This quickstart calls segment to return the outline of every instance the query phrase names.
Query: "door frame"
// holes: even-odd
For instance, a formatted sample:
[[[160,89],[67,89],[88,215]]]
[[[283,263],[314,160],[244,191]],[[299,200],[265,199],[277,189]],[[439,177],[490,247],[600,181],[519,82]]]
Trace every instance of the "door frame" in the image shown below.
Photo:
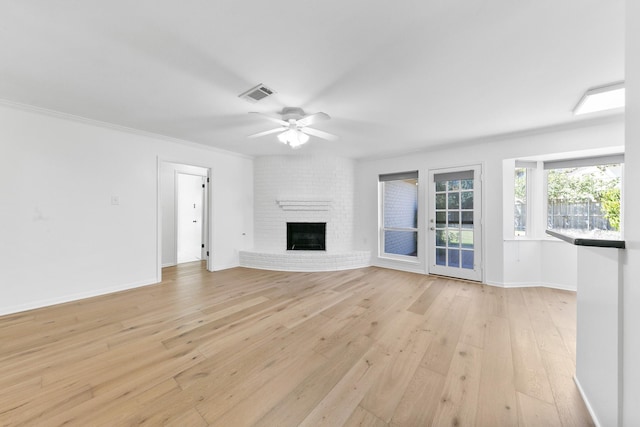
[[[214,255],[211,249],[213,246],[213,214],[212,205],[213,201],[212,170],[210,166],[180,160],[166,159],[157,156],[156,159],[156,253],[156,272],[157,282],[162,282],[162,183],[162,179],[161,169],[163,163],[197,167],[206,169],[205,196],[205,214],[203,226],[206,230],[205,249],[209,254],[206,259],[206,270],[212,272],[214,264],[213,259]]]
[[[474,171],[474,179],[480,186],[479,190],[480,194],[479,200],[474,196],[474,211],[478,210],[479,216],[479,222],[476,226],[480,229],[473,232],[479,232],[480,244],[478,248],[475,248],[474,261],[477,259],[475,254],[479,254],[480,258],[479,262],[474,262],[476,269],[481,269],[477,278],[470,278],[474,275],[467,275],[467,277],[449,276],[457,278],[485,282],[485,253],[484,200],[484,163],[473,163],[457,166],[453,166],[442,168],[429,168],[427,176],[428,183],[426,191],[427,195],[426,199],[427,211],[425,225],[427,263],[426,268],[428,274],[442,274],[433,272],[433,267],[435,267],[435,230],[432,230],[431,219],[435,212],[435,188],[434,175],[443,173],[458,172],[472,170]]]
[[[208,211],[207,206],[207,188],[208,168],[206,175],[201,175],[196,173],[184,172],[178,170],[174,170],[174,225],[175,245],[174,250],[176,254],[176,264],[179,264],[178,259],[179,226],[178,221],[179,217],[178,213],[179,209],[178,205],[179,197],[179,187],[178,183],[179,175],[187,175],[201,177],[204,185],[202,192],[202,212],[201,237],[201,243],[205,245],[200,248],[201,260],[207,260],[206,254],[208,250],[207,237],[207,232],[208,224],[207,215]]]

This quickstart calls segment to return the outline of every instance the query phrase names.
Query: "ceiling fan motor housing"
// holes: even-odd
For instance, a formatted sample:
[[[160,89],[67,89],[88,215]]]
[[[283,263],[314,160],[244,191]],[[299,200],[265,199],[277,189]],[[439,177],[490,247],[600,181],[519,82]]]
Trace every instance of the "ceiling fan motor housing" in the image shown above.
[[[288,121],[292,119],[294,120],[298,120],[304,117],[305,113],[303,109],[296,107],[284,107],[281,113],[282,118],[284,121]]]

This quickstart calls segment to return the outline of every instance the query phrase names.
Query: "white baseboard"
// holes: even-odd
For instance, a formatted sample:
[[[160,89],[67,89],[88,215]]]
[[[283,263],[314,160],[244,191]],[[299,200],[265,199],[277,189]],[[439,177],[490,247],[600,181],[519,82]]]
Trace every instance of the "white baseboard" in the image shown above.
[[[398,261],[372,257],[371,267],[372,266],[384,268],[395,270],[408,272],[422,274],[427,274],[423,265],[422,264],[406,262],[407,261]]]
[[[570,291],[576,292],[577,290],[576,286],[574,285],[559,284],[551,283],[542,283],[537,286],[540,286],[554,289]]]
[[[589,412],[596,427],[601,427],[602,425],[599,421],[590,403],[588,398],[585,393],[578,379],[574,376],[573,378],[576,385],[588,411]]]
[[[238,263],[232,263],[234,264],[222,265],[214,265],[212,271],[220,271],[238,267],[240,267],[242,266]]]
[[[122,291],[145,286],[152,285],[158,283],[158,279],[154,278],[135,282],[123,285],[119,285],[95,290],[67,295],[59,297],[30,302],[28,303],[14,306],[4,307],[0,307],[0,316],[18,313],[26,311],[54,305],[62,304],[99,296]]]
[[[572,286],[561,284],[550,283],[534,282],[504,282],[486,281],[485,284],[496,287],[507,288],[515,288],[538,287],[544,287],[554,289],[570,291],[576,291],[576,288]]]

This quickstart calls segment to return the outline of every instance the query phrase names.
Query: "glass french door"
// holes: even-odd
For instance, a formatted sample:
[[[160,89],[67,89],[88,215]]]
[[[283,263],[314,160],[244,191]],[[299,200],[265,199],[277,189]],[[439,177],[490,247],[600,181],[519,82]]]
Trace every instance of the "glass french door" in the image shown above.
[[[429,175],[429,186],[430,202],[428,228],[429,273],[471,280],[482,281],[481,208],[481,170],[480,165],[466,167],[432,170]]]

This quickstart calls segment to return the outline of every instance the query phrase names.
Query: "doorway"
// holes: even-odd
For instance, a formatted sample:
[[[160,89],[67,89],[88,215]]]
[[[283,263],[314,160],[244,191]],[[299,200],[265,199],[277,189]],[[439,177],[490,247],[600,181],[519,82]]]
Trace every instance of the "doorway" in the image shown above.
[[[209,180],[212,172],[209,168],[159,160],[158,164],[159,172],[158,201],[158,236],[159,240],[158,249],[158,277],[162,278],[162,268],[174,266],[180,263],[202,260],[206,260],[207,270],[212,271],[213,265],[210,249],[211,236],[210,217],[211,189]],[[180,247],[180,256],[177,254]]]
[[[482,238],[481,225],[482,221],[481,196],[481,165],[433,170],[429,174],[429,187],[430,191],[429,206],[428,233],[429,273],[470,280],[482,281]]]
[[[199,261],[206,258],[206,254],[203,254],[205,237],[203,223],[204,218],[205,184],[205,177],[186,173],[176,172],[176,237],[177,259],[177,264],[188,262]]]

